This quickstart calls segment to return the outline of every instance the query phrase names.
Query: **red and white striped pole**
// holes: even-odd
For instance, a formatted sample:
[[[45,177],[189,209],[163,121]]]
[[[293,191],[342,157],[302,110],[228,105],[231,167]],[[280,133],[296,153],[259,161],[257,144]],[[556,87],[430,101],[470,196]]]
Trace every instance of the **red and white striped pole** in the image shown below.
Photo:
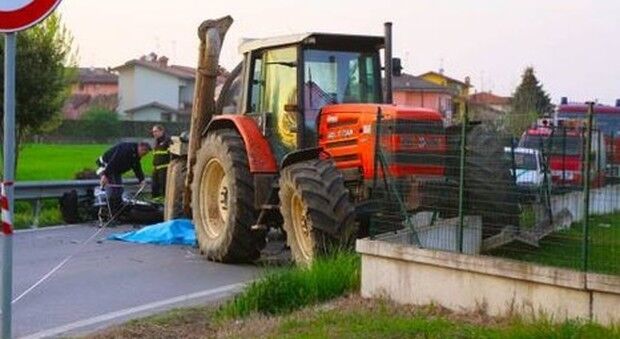
[[[3,236],[9,236],[13,234],[13,223],[12,219],[11,210],[9,207],[9,200],[7,194],[7,187],[14,184],[11,182],[1,182],[0,205],[1,210],[2,232]]]

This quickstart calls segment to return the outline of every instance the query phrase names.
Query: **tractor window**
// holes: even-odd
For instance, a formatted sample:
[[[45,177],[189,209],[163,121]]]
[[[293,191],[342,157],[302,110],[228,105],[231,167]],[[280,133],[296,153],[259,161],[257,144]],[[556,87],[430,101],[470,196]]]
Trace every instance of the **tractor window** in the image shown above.
[[[250,100],[250,111],[256,113],[265,113],[269,115],[267,127],[273,150],[277,158],[281,159],[283,155],[295,149],[297,145],[297,116],[298,112],[297,105],[297,47],[284,47],[265,51],[253,60],[253,64]]]
[[[318,113],[323,106],[331,104],[348,103],[375,103],[380,101],[380,70],[376,69],[378,63],[375,52],[370,53],[322,50],[307,49],[304,53],[304,94],[305,124],[308,135],[307,140],[313,140],[316,134],[316,120]]]
[[[262,56],[256,57],[253,62],[253,69],[250,96],[250,112],[259,112],[260,101],[261,97],[262,89],[264,85],[263,70],[262,60]]]

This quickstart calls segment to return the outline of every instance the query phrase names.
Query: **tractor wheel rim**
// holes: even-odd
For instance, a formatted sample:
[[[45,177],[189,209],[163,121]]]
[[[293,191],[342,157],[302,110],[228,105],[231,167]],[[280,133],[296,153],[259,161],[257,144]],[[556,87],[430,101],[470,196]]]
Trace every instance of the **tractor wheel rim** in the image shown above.
[[[306,209],[302,200],[299,194],[295,193],[291,198],[291,210],[294,232],[296,241],[299,246],[300,251],[303,261],[307,263],[310,262],[313,256],[313,248],[314,242],[312,236],[312,228],[307,216]]]
[[[203,173],[201,180],[200,204],[201,208],[200,212],[204,230],[211,238],[215,238],[219,236],[225,228],[225,225],[228,218],[229,208],[229,190],[225,171],[219,160],[214,158],[208,162]]]

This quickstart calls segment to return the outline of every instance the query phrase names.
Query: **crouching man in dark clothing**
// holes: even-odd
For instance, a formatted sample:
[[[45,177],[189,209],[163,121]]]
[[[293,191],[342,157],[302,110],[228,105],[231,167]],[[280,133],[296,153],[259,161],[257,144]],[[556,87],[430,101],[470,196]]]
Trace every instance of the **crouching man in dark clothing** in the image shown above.
[[[98,166],[97,174],[100,176],[101,186],[105,188],[108,201],[110,205],[111,212],[115,215],[121,207],[123,189],[122,184],[122,175],[132,169],[140,184],[143,185],[145,177],[141,166],[140,159],[151,151],[151,145],[145,142],[135,143],[125,142],[121,142],[106,151],[96,162]]]

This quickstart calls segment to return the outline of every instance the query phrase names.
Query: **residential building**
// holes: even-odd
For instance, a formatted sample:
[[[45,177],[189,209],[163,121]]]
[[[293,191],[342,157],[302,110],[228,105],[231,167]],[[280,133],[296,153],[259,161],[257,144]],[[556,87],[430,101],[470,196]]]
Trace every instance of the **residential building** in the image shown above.
[[[469,100],[470,106],[470,119],[481,121],[496,121],[510,111],[512,98],[496,95],[490,92],[480,92],[471,95]]]
[[[465,110],[465,105],[468,99],[471,86],[469,77],[466,77],[464,81],[461,81],[447,76],[443,73],[443,69],[438,72],[430,71],[418,76],[423,79],[441,86],[448,88],[453,95],[453,108],[452,110],[453,114],[459,116],[463,114]]]
[[[399,76],[394,76],[392,80],[393,82],[393,99],[396,104],[407,106],[422,107],[434,109],[442,113],[446,121],[452,121],[452,103],[454,94],[448,88],[409,74],[403,73]]]
[[[195,82],[195,68],[168,64],[169,59],[164,56],[158,57],[154,52],[139,59],[131,60],[113,70],[118,71],[119,81],[119,102],[118,111],[122,119],[138,121],[188,121],[192,105]]]
[[[63,108],[63,115],[65,119],[79,119],[84,112],[95,106],[105,108],[113,111],[116,110],[118,103],[118,76],[113,73],[108,69],[104,68],[78,68],[76,81],[71,88],[71,94]]]

